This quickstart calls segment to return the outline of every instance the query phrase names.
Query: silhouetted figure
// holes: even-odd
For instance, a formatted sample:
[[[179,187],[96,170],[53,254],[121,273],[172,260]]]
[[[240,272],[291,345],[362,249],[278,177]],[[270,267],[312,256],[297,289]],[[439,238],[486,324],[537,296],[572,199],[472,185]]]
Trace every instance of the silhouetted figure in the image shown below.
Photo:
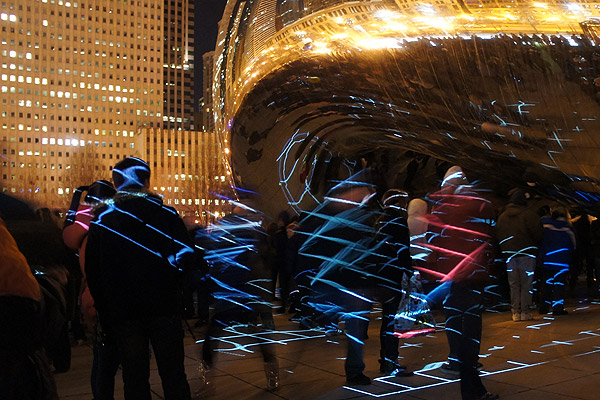
[[[95,400],[107,399],[112,400],[114,396],[115,375],[120,364],[117,346],[113,338],[105,333],[99,323],[94,305],[94,301],[89,290],[85,273],[85,252],[87,244],[89,227],[94,217],[93,210],[99,203],[113,197],[116,191],[113,185],[109,181],[102,180],[92,183],[89,187],[83,186],[75,190],[63,229],[63,239],[67,247],[78,250],[80,267],[83,275],[79,300],[80,307],[85,325],[94,332],[93,337],[93,358],[91,376],[91,388]],[[83,203],[80,202],[83,192],[86,192]]]
[[[513,193],[505,210],[499,217],[496,228],[496,236],[506,262],[506,266],[511,296],[512,321],[532,320],[531,310],[534,278],[538,248],[543,232],[540,219],[536,213],[527,208],[526,196],[524,190],[518,189]]]
[[[259,317],[262,323],[262,330],[271,331],[275,329],[270,300],[272,288],[271,273],[265,265],[265,258],[268,252],[267,233],[261,228],[261,214],[253,208],[252,193],[238,188],[241,198],[231,214],[208,226],[206,230],[197,233],[196,242],[205,251],[205,260],[209,263],[210,278],[212,282],[212,296],[215,300],[214,313],[210,320],[202,350],[202,363],[201,370],[206,373],[204,385],[211,385],[212,373],[215,363],[214,351],[218,348],[219,338],[227,327],[238,326],[253,330],[260,330],[257,324]],[[268,390],[276,390],[279,386],[279,368],[274,347],[267,336],[259,345],[263,358]]]
[[[97,216],[90,226],[86,251],[85,267],[89,286],[103,329],[116,340],[123,369],[125,399],[150,399],[149,368],[149,343],[152,345],[162,383],[165,399],[180,400],[190,399],[190,391],[185,374],[182,321],[182,271],[190,267],[194,260],[194,251],[183,222],[174,209],[164,206],[160,197],[148,193],[150,174],[148,163],[136,158],[127,158],[116,164],[113,170],[113,180],[118,191],[112,200],[108,201],[96,211]]]
[[[56,386],[43,348],[41,312],[41,294],[39,286],[32,274],[26,259],[19,250],[15,241],[8,231],[4,222],[0,217],[0,359],[0,398],[4,400],[57,400]]]

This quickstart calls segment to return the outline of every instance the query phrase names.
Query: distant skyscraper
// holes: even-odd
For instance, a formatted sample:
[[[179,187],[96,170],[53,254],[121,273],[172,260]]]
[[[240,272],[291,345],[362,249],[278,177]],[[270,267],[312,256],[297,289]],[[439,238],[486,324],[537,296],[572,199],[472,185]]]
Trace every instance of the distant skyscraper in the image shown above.
[[[13,0],[0,3],[0,186],[2,191],[27,198],[50,207],[67,207],[73,187],[110,177],[112,165],[124,157],[139,154],[136,133],[141,126],[158,127],[162,124],[163,102],[163,32],[164,0],[146,0],[137,2],[88,0],[79,1],[59,0]]]
[[[255,58],[265,47],[266,42],[276,33],[276,27],[275,27],[277,0],[259,0],[258,4],[254,9],[254,13],[250,16],[251,20],[251,26],[254,26],[251,37],[252,55],[253,53]]]
[[[202,56],[203,60],[203,105],[202,112],[203,130],[209,132],[214,132],[215,128],[213,112],[213,92],[214,70],[214,59],[215,51],[207,52]]]
[[[163,21],[164,29],[164,78],[163,129],[188,130],[194,130],[194,87],[193,83],[194,67],[194,0],[165,0]]]
[[[304,0],[277,0],[277,14],[276,25],[277,31],[296,21],[302,17],[304,12]]]
[[[304,0],[304,6],[307,13],[313,13],[320,10],[331,6],[354,0]]]
[[[229,189],[229,179],[224,160],[226,150],[222,146],[219,135],[213,132],[180,131],[157,129],[142,129],[142,136],[146,138],[145,158],[152,168],[151,187],[152,191],[164,196],[163,203],[173,206],[184,216],[190,216],[203,224],[214,221],[216,215],[221,216],[223,212],[230,211],[231,207],[228,202],[218,195],[230,196]]]

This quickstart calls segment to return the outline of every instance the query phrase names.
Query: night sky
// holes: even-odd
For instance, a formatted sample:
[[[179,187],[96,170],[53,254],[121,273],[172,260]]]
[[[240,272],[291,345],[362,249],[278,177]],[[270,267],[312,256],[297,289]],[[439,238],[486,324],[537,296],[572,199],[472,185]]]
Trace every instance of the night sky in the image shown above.
[[[227,0],[196,0],[195,15],[195,69],[195,91],[200,95],[197,97],[202,97],[202,81],[203,77],[202,72],[202,54],[214,50],[218,32],[218,23],[222,16]]]

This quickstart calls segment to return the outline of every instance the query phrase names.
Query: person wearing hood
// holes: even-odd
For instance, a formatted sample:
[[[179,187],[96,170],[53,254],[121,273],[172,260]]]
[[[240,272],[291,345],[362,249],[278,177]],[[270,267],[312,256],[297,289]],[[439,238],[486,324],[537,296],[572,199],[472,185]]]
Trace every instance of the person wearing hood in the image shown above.
[[[535,271],[538,247],[543,234],[543,229],[540,219],[536,213],[527,208],[526,193],[519,189],[513,193],[505,210],[498,218],[495,236],[499,243],[502,254],[506,261],[507,274],[510,288],[512,316],[513,321],[524,321],[532,319],[531,311],[534,275]]]
[[[161,198],[148,192],[150,175],[149,165],[143,160],[132,157],[118,162],[113,169],[113,181],[118,191],[113,198],[97,209],[89,230],[85,259],[85,269],[89,288],[104,331],[115,339],[123,368],[124,391],[125,399],[151,399],[149,379],[149,356],[148,347],[151,342],[161,379],[165,399],[191,399],[190,391],[185,372],[182,321],[182,272],[192,267],[194,262],[194,249],[183,222],[174,209],[163,205]]]
[[[426,269],[415,265],[415,268],[439,282],[440,286],[428,295],[432,299],[444,296],[443,305],[446,318],[445,328],[450,352],[447,363],[442,364],[442,373],[460,374],[460,387],[463,400],[490,400],[497,399],[499,395],[488,393],[479,375],[478,367],[482,366],[478,362],[482,331],[483,293],[489,290],[488,281],[490,277],[488,269],[492,254],[491,238],[494,214],[491,204],[484,191],[468,181],[462,169],[458,166],[452,166],[445,174],[440,190],[428,196],[434,202],[431,213],[427,215],[430,239],[421,245],[431,251],[428,256]]]

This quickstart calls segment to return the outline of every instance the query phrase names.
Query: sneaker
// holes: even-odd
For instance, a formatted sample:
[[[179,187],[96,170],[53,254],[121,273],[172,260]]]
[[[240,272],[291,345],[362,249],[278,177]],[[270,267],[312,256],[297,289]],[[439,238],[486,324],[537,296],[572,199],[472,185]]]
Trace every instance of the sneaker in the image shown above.
[[[533,317],[531,313],[529,312],[522,312],[520,316],[520,320],[522,321],[526,321],[533,320]]]
[[[563,309],[558,309],[560,310],[553,310],[553,315],[565,315],[569,314],[568,311],[567,311]]]
[[[440,367],[440,371],[446,374],[450,375],[459,376],[460,374],[460,370],[457,364],[452,363],[448,362],[446,362]]]
[[[265,371],[267,382],[267,390],[274,391],[278,389],[280,385],[280,380],[278,363],[276,360],[271,362],[265,363]]]
[[[549,308],[547,307],[540,307],[538,310],[538,314],[543,315],[548,314],[549,310]]]
[[[371,383],[371,379],[363,374],[364,373],[359,373],[361,374],[352,377],[348,377],[346,378],[346,382],[351,385],[370,385]]]
[[[512,316],[512,320],[515,322],[517,322],[521,320],[521,314],[519,313],[513,313]]]

